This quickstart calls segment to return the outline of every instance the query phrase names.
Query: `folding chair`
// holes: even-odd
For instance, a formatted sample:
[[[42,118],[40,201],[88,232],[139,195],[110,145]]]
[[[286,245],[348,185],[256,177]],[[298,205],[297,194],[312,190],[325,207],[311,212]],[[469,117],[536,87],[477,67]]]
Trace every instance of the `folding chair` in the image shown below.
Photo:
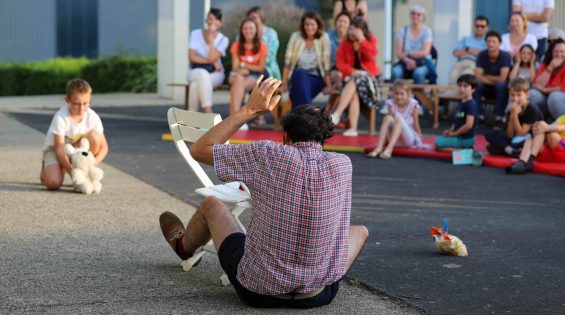
[[[185,160],[204,187],[195,190],[196,193],[204,197],[213,196],[226,203],[232,206],[230,211],[243,231],[246,230],[238,218],[241,213],[246,209],[251,207],[251,197],[249,191],[243,182],[232,182],[223,184],[215,185],[204,171],[201,166],[191,155],[186,143],[193,143],[197,140],[212,127],[221,121],[221,116],[217,114],[195,112],[187,111],[176,108],[170,108],[167,114],[168,122],[175,145],[181,156]],[[189,271],[196,262],[203,256],[205,252],[216,253],[214,245],[212,241],[196,250],[193,256],[187,260],[181,263],[183,270]],[[224,273],[220,278],[222,285],[228,285],[229,281]]]

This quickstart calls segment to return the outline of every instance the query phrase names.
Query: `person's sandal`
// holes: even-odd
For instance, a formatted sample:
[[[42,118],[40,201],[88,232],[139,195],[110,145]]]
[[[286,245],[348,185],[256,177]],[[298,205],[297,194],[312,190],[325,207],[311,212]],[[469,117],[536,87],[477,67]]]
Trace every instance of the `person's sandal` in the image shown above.
[[[192,255],[185,252],[181,245],[181,240],[186,231],[181,221],[177,216],[170,212],[166,211],[160,215],[159,220],[162,232],[163,235],[171,247],[179,257],[183,260],[189,259]]]
[[[386,150],[380,154],[379,157],[379,158],[384,160],[388,160],[390,159],[392,155],[391,151],[387,150]]]
[[[369,158],[374,158],[379,157],[379,156],[381,153],[381,151],[376,149],[372,151],[365,155]]]

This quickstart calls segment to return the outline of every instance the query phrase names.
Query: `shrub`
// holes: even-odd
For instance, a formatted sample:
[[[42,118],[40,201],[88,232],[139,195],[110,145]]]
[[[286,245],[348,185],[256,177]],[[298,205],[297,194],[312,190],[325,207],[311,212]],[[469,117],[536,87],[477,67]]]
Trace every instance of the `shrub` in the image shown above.
[[[89,60],[85,58],[59,58],[38,62],[8,63],[0,65],[0,96],[52,94],[63,94],[67,81],[73,78],[80,77],[88,81],[96,93],[113,92],[155,92],[157,84],[156,71],[156,56],[118,56],[109,58],[102,58],[95,60]]]

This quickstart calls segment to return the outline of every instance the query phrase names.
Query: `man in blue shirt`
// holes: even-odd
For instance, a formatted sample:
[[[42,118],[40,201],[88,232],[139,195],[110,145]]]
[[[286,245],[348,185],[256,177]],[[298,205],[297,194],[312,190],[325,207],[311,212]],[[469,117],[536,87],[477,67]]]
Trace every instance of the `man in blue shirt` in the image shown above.
[[[487,17],[480,15],[475,18],[474,26],[475,30],[474,35],[462,37],[453,49],[453,54],[458,60],[456,64],[452,68],[450,73],[449,82],[450,85],[455,85],[459,77],[464,74],[474,74],[474,71],[477,57],[481,51],[486,49],[485,35],[488,30],[489,25],[489,21]]]
[[[475,75],[479,83],[474,95],[474,99],[478,106],[478,117],[479,123],[484,122],[484,109],[482,105],[482,97],[489,99],[496,99],[496,104],[495,113],[497,126],[501,127],[503,124],[503,119],[504,111],[508,101],[508,96],[507,79],[511,65],[511,58],[510,54],[500,49],[501,41],[501,34],[495,31],[489,31],[486,35],[486,41],[487,49],[483,51],[478,55],[476,63]]]

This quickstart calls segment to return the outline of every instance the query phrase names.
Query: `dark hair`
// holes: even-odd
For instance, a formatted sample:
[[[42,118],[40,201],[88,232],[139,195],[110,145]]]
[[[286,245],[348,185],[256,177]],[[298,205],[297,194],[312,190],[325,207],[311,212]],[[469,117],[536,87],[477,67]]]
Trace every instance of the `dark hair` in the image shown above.
[[[350,27],[351,26],[353,26],[362,30],[363,33],[365,38],[368,39],[372,36],[372,33],[369,31],[368,26],[366,22],[363,17],[359,16],[356,16],[351,19]],[[349,37],[348,35],[348,39],[350,40]]]
[[[565,44],[565,40],[564,40],[560,38],[556,39],[550,44],[548,49],[545,55],[543,62],[546,66],[550,64],[553,58],[553,51],[556,45],[561,44]]]
[[[465,74],[460,76],[459,76],[457,80],[457,84],[466,84],[470,85],[474,90],[478,86],[478,82],[475,76],[471,74]]]
[[[348,19],[351,24],[351,22],[352,18],[350,14],[348,12],[344,11],[343,11],[336,15],[336,17],[334,19],[334,24],[336,23],[338,19],[342,16],[346,16]]]
[[[496,37],[498,40],[500,44],[501,41],[501,37],[500,33],[494,30],[491,30],[487,32],[485,36],[485,40],[486,40],[490,37]]]
[[[255,25],[256,29],[256,33],[253,39],[253,49],[252,47],[253,54],[257,54],[259,51],[261,43],[260,40],[259,35],[259,31],[256,22],[252,19],[248,17],[243,20],[240,25],[239,34],[238,53],[239,57],[244,56],[245,54],[245,44],[246,40],[244,36],[242,31],[244,24],[248,22],[252,22]]]
[[[222,20],[222,13],[221,9],[217,8],[210,8],[208,15],[212,15],[217,19],[220,21]]]
[[[314,11],[308,11],[303,14],[303,15],[301,19],[300,30],[302,36],[305,40],[307,37],[307,35],[304,28],[304,24],[306,19],[313,19],[316,21],[318,28],[316,33],[314,37],[317,39],[321,37],[324,32],[324,24],[322,19],[318,13]]]
[[[529,80],[519,77],[517,77],[513,79],[508,83],[508,89],[509,91],[520,92],[528,92],[530,88],[530,84]]]
[[[527,66],[529,66],[533,63],[534,65],[536,62],[536,50],[529,44],[523,44],[519,50],[519,54],[520,53],[522,52],[524,48],[527,48],[531,50],[533,54],[533,58]],[[522,59],[520,62],[520,66],[525,65]]]
[[[265,14],[263,10],[260,6],[252,6],[247,12],[246,14],[247,18],[250,14],[255,13],[257,13],[259,16],[263,24],[264,22],[265,24],[266,18]]]
[[[323,144],[325,140],[333,135],[334,126],[329,113],[322,108],[311,105],[301,105],[284,116],[282,122],[283,128],[289,138],[293,143],[300,142],[316,142]]]
[[[475,18],[475,23],[478,20],[482,20],[486,21],[488,27],[490,23],[488,18],[487,17],[483,15],[480,15]]]

